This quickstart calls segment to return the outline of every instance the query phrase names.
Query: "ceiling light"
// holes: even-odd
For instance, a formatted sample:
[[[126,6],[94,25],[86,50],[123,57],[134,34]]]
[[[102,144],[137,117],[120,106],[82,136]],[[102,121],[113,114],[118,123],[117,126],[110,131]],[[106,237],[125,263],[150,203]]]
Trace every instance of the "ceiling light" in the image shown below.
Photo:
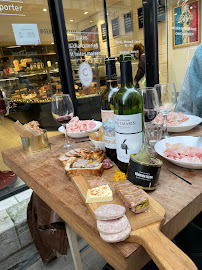
[[[72,18],[70,21],[71,22],[73,22]]]
[[[48,10],[45,8],[42,10],[45,12]]]
[[[54,42],[53,42],[50,44],[54,44]]]
[[[93,21],[90,21],[91,24]]]
[[[84,14],[88,14],[88,11],[85,11]]]

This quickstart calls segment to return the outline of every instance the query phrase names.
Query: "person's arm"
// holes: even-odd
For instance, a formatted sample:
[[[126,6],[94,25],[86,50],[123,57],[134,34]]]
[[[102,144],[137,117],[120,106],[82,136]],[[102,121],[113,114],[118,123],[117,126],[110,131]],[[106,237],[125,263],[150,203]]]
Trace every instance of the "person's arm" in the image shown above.
[[[139,82],[144,75],[145,73],[145,56],[143,55],[142,54],[139,60],[138,69],[134,79],[134,83],[135,83]]]
[[[191,92],[189,76],[189,66],[188,66],[184,79],[181,89],[176,108],[176,112],[181,112],[187,114],[193,115],[193,104],[191,96]]]

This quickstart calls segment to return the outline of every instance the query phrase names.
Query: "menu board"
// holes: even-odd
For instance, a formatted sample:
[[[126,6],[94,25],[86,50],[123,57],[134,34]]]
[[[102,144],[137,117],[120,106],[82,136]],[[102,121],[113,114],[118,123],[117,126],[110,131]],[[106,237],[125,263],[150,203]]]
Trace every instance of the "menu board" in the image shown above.
[[[139,28],[143,28],[143,12],[142,8],[139,8],[138,11],[138,20]]]
[[[158,7],[157,5],[158,18],[158,22],[166,20],[165,19],[165,0],[157,0],[157,3]]]
[[[105,23],[101,25],[102,41],[103,39],[103,41],[106,40],[106,30]]]
[[[111,20],[112,27],[112,31],[113,37],[120,35],[119,34],[119,25],[118,18],[114,18],[116,19]]]
[[[132,12],[127,12],[129,13],[124,14],[124,21],[125,29],[125,33],[131,32],[132,30]]]
[[[158,18],[158,22],[164,21],[165,19],[165,0],[157,0],[157,8]],[[142,7],[138,9],[138,18],[139,28],[143,28],[143,11]]]

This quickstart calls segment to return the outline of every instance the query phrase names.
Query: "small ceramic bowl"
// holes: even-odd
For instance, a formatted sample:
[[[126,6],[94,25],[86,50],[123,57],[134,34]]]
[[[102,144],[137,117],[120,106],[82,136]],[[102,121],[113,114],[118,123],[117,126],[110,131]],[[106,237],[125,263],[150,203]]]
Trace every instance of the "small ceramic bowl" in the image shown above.
[[[101,141],[96,141],[90,138],[91,141],[97,150],[98,149],[105,151],[105,142]]]

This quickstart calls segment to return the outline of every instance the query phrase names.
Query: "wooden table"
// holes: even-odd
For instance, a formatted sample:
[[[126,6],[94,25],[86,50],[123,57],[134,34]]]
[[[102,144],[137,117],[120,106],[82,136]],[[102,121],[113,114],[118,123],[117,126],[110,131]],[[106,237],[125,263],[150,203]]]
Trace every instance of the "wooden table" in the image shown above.
[[[70,179],[65,173],[63,166],[58,159],[59,153],[57,152],[58,146],[64,143],[64,134],[50,138],[51,149],[31,154],[26,153],[19,147],[2,152],[3,159],[6,165],[12,169],[31,189],[55,211],[63,218],[65,222],[96,250],[117,270],[136,270],[141,269],[150,259],[144,248],[135,243],[128,243],[122,242],[114,244],[109,244],[101,240],[97,230],[95,221]],[[202,209],[202,189],[201,180],[202,170],[192,170],[178,167],[162,158],[164,164],[161,171],[158,188],[154,191],[150,192],[150,195],[163,206],[166,211],[166,219],[162,231],[168,238],[172,239],[195,217],[199,214]],[[172,134],[178,136],[188,135],[199,136],[202,131],[202,127],[199,126],[184,134]],[[193,184],[191,186],[179,178],[167,171],[168,168],[189,181]],[[88,141],[87,143],[77,144],[77,147],[90,145]]]

